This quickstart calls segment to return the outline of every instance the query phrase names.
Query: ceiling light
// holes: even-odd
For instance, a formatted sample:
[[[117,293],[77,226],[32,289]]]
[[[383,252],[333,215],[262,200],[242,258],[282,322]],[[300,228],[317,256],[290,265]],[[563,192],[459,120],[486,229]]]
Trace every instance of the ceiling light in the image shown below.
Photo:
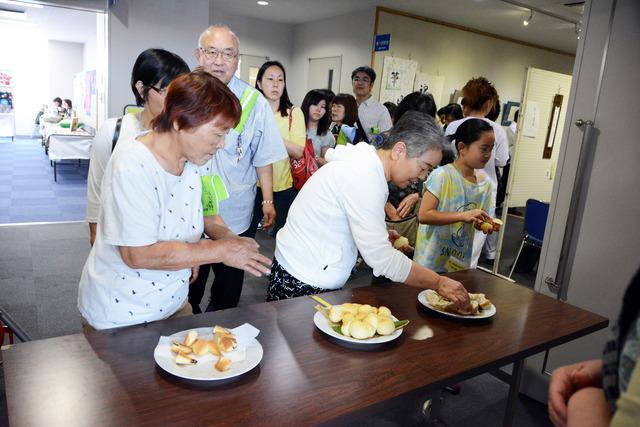
[[[29,8],[43,8],[43,5],[27,2],[18,1],[10,0],[0,0],[0,4],[5,4],[17,6],[21,6]]]
[[[256,2],[258,3],[256,4],[263,6],[269,5],[269,2],[268,1],[260,0]]]
[[[533,10],[530,10],[529,17],[524,20],[523,21],[523,26],[528,26],[531,20],[532,20],[533,14]]]
[[[581,25],[577,23],[575,23],[574,26],[575,32],[577,36],[577,39],[580,39],[581,27]]]

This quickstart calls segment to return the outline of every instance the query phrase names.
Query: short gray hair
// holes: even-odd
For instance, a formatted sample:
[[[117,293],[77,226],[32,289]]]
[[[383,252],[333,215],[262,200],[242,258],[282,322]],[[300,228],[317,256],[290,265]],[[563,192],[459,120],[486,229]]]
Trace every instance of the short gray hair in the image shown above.
[[[434,119],[427,114],[416,111],[407,111],[393,127],[381,148],[389,151],[396,143],[401,141],[405,143],[407,147],[407,154],[409,158],[419,157],[426,152],[432,150],[437,150],[442,151],[445,147],[445,136],[439,125],[437,125]]]
[[[237,36],[227,25],[221,24],[216,24],[209,27],[202,32],[199,37],[198,42],[198,48],[205,48],[202,45],[203,40],[208,33],[217,30],[223,30],[227,31],[231,35],[235,42],[237,50],[239,51],[239,47],[240,45],[239,40]]]

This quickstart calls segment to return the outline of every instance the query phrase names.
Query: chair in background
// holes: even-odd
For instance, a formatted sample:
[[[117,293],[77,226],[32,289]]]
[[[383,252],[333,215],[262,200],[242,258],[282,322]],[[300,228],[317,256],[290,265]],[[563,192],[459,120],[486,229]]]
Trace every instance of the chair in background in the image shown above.
[[[542,247],[543,240],[549,208],[549,203],[533,199],[528,199],[526,203],[526,210],[524,218],[524,233],[522,241],[508,277],[511,278],[525,244],[531,245],[540,248]]]
[[[144,107],[138,106],[134,104],[128,104],[124,106],[123,111],[123,115],[129,114],[136,114],[144,110]]]

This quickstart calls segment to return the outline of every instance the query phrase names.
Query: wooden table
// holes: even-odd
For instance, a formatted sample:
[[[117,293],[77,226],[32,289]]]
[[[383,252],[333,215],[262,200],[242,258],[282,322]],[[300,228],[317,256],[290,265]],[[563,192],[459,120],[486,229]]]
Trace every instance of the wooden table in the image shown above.
[[[454,321],[431,314],[417,303],[418,289],[405,285],[391,284],[323,294],[324,298],[335,303],[350,301],[388,306],[398,318],[412,320],[394,346],[378,351],[354,351],[339,346],[328,340],[313,324],[314,302],[306,297],[157,322],[149,325],[61,337],[18,344],[3,353],[9,418],[11,426],[91,425],[274,425],[349,424],[361,414],[415,392],[429,394],[446,385],[481,374],[606,327],[608,319],[539,294],[479,270],[450,274],[472,291],[486,293],[496,305],[497,313],[491,321],[479,324]],[[262,331],[258,338],[264,349],[264,358],[258,367],[235,382],[206,388],[181,383],[163,373],[154,363],[153,352],[160,335],[169,335],[181,330],[218,324],[233,327],[248,321]],[[425,324],[434,330],[434,337],[419,341],[411,338],[414,332]],[[517,382],[510,403],[515,404]]]

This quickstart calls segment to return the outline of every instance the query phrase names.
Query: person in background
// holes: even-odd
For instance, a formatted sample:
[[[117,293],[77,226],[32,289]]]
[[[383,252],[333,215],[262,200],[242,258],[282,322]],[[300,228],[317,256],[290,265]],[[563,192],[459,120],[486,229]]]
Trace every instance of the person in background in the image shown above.
[[[494,143],[494,132],[490,124],[483,120],[471,118],[458,126],[453,138],[458,155],[454,162],[434,170],[427,180],[418,215],[420,224],[415,247],[414,261],[439,273],[450,272],[471,268],[474,236],[474,228],[478,228],[489,217],[495,203],[493,198],[492,181],[488,179],[483,169],[491,157]]]
[[[274,204],[277,214],[275,224],[268,234],[273,237],[284,225],[290,207],[297,193],[293,185],[289,158],[297,159],[302,157],[306,140],[305,120],[302,109],[294,108],[289,98],[286,85],[286,73],[283,65],[277,61],[268,61],[263,64],[257,73],[256,82],[256,87],[266,98],[272,110],[289,157],[273,163],[273,196]],[[252,221],[248,233],[255,235],[258,225],[263,218],[262,205],[263,198],[261,191],[257,191],[253,211]]]
[[[228,87],[243,105],[242,117],[239,124],[228,132],[224,149],[219,151],[216,156],[200,168],[202,175],[218,175],[226,187],[230,197],[219,204],[220,217],[236,235],[253,238],[250,228],[258,181],[262,195],[263,226],[267,229],[275,223],[276,217],[273,196],[273,163],[289,157],[269,103],[260,92],[234,75],[239,65],[239,39],[226,25],[214,25],[203,31],[198,40],[198,46],[195,50],[195,57],[198,64]],[[220,310],[237,306],[243,286],[244,271],[221,263],[202,265],[198,278],[189,289],[189,299],[195,313],[201,312],[200,303],[203,297],[210,269],[214,271],[215,277],[211,289],[211,297],[205,311]]]
[[[454,121],[462,119],[463,117],[462,107],[456,103],[451,103],[438,110],[437,114],[446,131],[448,124]]]
[[[445,135],[450,136],[455,134],[459,125],[472,118],[478,118],[486,121],[493,129],[495,141],[491,157],[485,166],[485,173],[492,184],[492,198],[494,205],[490,208],[493,213],[497,196],[497,188],[498,182],[496,172],[496,167],[500,168],[505,166],[508,159],[508,141],[504,129],[498,124],[486,118],[498,99],[498,94],[493,84],[483,77],[477,77],[468,81],[462,89],[462,106],[465,117],[450,123],[445,131]],[[487,262],[492,263],[495,258],[497,245],[497,234],[488,237],[480,231],[476,231],[474,238],[472,261],[470,267],[475,269],[484,245]]]
[[[388,232],[384,220],[384,205],[387,193],[387,182],[391,180],[401,187],[405,187],[415,180],[424,179],[431,165],[438,163],[443,145],[443,135],[438,125],[427,115],[416,112],[408,112],[394,126],[384,146],[378,149],[368,144],[337,146],[327,152],[328,163],[317,171],[307,182],[292,205],[285,227],[277,234],[275,254],[267,297],[271,301],[340,289],[349,277],[359,251],[376,276],[384,275],[395,281],[422,288],[433,288],[462,308],[469,305],[468,294],[461,283],[435,273],[410,260],[401,251],[394,249],[391,242],[398,237],[397,233]]]
[[[387,110],[392,118],[394,117],[395,111],[397,107],[397,106],[395,103],[388,101],[383,104],[386,109],[387,107]]]
[[[497,121],[500,116],[501,110],[500,100],[501,99],[497,98],[494,105],[485,117],[490,120],[494,122],[498,122]]]
[[[389,193],[388,199],[385,205],[385,211],[388,229],[395,230],[402,236],[407,237],[411,246],[415,245],[418,224],[417,217],[417,209],[419,203],[424,181],[416,180],[408,186],[404,188],[397,186],[393,181],[389,181],[388,185]],[[404,97],[398,105],[392,120],[396,124],[407,111],[417,111],[426,114],[431,118],[435,118],[436,110],[436,105],[432,95],[427,93],[423,93],[416,91]],[[435,163],[430,165],[427,175],[439,164]],[[379,135],[384,138],[388,137],[389,131]]]
[[[76,114],[75,113],[73,109],[72,101],[69,99],[64,99],[62,106],[64,113],[65,117],[72,117]]]
[[[303,100],[301,108],[304,116],[306,127],[306,134],[307,138],[311,139],[314,149],[315,156],[319,166],[326,164],[324,157],[327,150],[335,146],[335,140],[333,134],[329,131],[330,119],[330,115],[327,109],[329,102],[327,98],[327,94],[324,90],[313,89],[306,94]]]
[[[355,99],[352,95],[340,93],[333,98],[331,105],[331,122],[330,129],[335,139],[337,144],[344,144],[348,142],[354,144],[361,142],[369,142],[365,132],[363,130],[358,117],[358,107]],[[349,128],[342,128],[345,126]]]
[[[130,86],[138,106],[145,107],[141,112],[108,119],[98,130],[92,144],[92,150],[87,181],[87,199],[86,220],[89,224],[90,238],[90,245],[94,243],[96,235],[101,203],[101,190],[103,175],[110,157],[120,139],[127,140],[150,128],[151,121],[162,111],[167,88],[170,82],[180,75],[190,71],[188,66],[182,58],[171,52],[161,49],[147,49],[139,54],[132,68]]]
[[[237,237],[215,216],[204,217],[202,202],[202,183],[199,168],[224,147],[226,133],[241,120],[241,107],[236,97],[218,80],[200,69],[178,77],[168,87],[163,110],[149,123],[152,131],[120,141],[106,168],[103,181],[101,210],[97,236],[83,270],[79,285],[78,306],[86,328],[105,329],[145,323],[191,313],[187,298],[190,278],[199,264],[222,262],[259,276],[268,272],[269,260],[258,253],[258,245],[253,239]],[[201,239],[203,230],[214,239]]]
[[[611,332],[612,337],[605,345],[602,359],[584,361],[558,368],[553,372],[550,383],[548,409],[550,419],[556,427],[599,427],[603,426],[618,427],[636,427],[640,419],[640,369],[637,364],[640,357],[640,270],[638,270],[626,290],[623,298],[621,311],[617,322]]]
[[[496,202],[496,207],[501,209],[506,195],[506,188],[507,188],[511,162],[513,158],[515,146],[517,138],[517,125],[519,114],[519,110],[516,110],[514,117],[506,131],[509,147],[509,159],[503,168],[500,176]],[[509,208],[512,213],[514,208]]]
[[[363,129],[367,136],[367,141],[370,141],[373,135],[389,130],[392,125],[391,117],[387,109],[381,104],[373,99],[371,94],[376,77],[376,72],[370,67],[366,66],[362,66],[354,69],[351,75],[353,92],[355,96],[358,106],[358,115]]]
[[[52,102],[53,102],[53,107],[54,111],[58,113],[62,112],[63,107],[62,106],[62,99],[59,97],[55,97]]]
[[[335,97],[335,93],[330,89],[316,89],[323,93],[327,102],[326,110],[329,112],[331,111],[331,105]]]

